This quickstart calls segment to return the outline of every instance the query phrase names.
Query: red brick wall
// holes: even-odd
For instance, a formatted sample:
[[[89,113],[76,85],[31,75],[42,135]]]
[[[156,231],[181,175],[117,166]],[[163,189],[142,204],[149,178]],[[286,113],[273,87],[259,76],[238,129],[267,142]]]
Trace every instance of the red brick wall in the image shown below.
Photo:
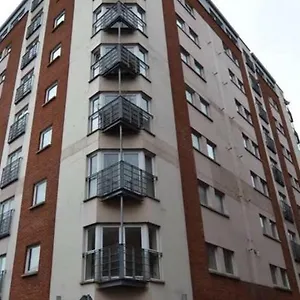
[[[267,162],[267,154],[263,145],[263,140],[255,107],[240,50],[235,45],[215,22],[200,3],[196,0],[190,0],[189,2],[198,12],[217,34],[231,49],[239,59],[249,105],[251,112],[254,117],[253,122],[259,145],[264,168],[266,175],[279,232],[286,264],[289,270],[288,274],[293,292],[285,292],[268,287],[209,274],[208,269],[203,224],[199,202],[196,171],[193,153],[190,124],[188,112],[187,102],[185,98],[185,89],[184,78],[180,56],[180,49],[174,2],[175,0],[163,0],[163,5],[168,52],[169,65],[171,77],[171,84],[173,99],[179,157],[182,185],[182,192],[184,204],[192,283],[194,300],[210,300],[214,299],[231,300],[239,299],[248,300],[277,300],[299,299],[299,292],[296,285],[295,276],[292,267],[292,259],[288,249],[287,239],[284,233],[283,221],[277,199],[275,187],[272,180],[271,171]]]
[[[36,98],[36,104],[32,129],[28,159],[25,178],[24,188],[14,264],[10,295],[10,300],[34,300],[49,299],[52,261],[56,208],[58,184],[64,117],[67,87],[72,27],[74,4],[74,0],[62,1],[50,0],[50,4],[46,27],[46,36],[43,47],[41,67]],[[24,272],[26,252],[26,247],[35,243],[41,243],[41,248],[39,270],[38,274],[30,277],[21,277]],[[30,210],[32,204],[33,190],[34,183],[47,177],[47,191],[45,204]],[[37,154],[38,149],[40,132],[51,125],[53,129],[51,146]],[[46,88],[57,80],[58,82],[58,97],[43,107]],[[48,64],[50,51],[60,42],[62,46],[62,56],[50,65]],[[54,19],[64,8],[66,12],[66,20],[60,27],[53,31],[53,23]]]
[[[6,70],[6,77],[5,81],[3,85],[2,93],[0,99],[0,158],[1,160],[4,145],[5,137],[7,129],[8,120],[10,112],[11,104],[14,103],[13,94],[14,89],[16,82],[16,78],[21,51],[22,45],[22,38],[24,35],[27,18],[26,14],[22,19],[12,30],[0,44],[0,52],[9,45],[11,45],[11,52],[9,58],[8,64]]]

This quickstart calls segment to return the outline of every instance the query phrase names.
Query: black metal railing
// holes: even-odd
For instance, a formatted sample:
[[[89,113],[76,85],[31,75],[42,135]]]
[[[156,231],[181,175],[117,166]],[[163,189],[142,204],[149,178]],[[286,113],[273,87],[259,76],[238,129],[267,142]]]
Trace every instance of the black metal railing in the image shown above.
[[[38,7],[41,2],[43,2],[43,0],[34,0],[32,1],[31,12],[32,12]]]
[[[7,271],[3,270],[1,271],[0,272],[0,297],[1,297],[0,299],[2,299],[1,295],[3,288],[5,277],[6,272]]]
[[[32,88],[33,76],[32,76],[24,82],[19,86],[16,92],[15,100],[15,104],[16,104],[22,100],[25,96],[31,92]]]
[[[122,45],[118,45],[113,48],[96,62],[91,66],[92,72],[92,76],[93,78],[98,75],[105,76],[118,75],[119,68],[121,69],[121,73],[125,75],[137,76],[140,73],[145,73],[149,68],[147,64],[146,64],[130,51],[126,47]]]
[[[155,176],[139,168],[124,161],[120,161],[87,178],[88,186],[97,179],[97,195],[103,199],[107,199],[116,195],[122,194],[134,196],[140,198],[147,197],[154,197],[154,182],[156,178]]]
[[[89,117],[91,126],[92,129],[92,123],[96,121],[98,124],[98,129],[105,131],[121,123],[127,127],[134,130],[139,130],[143,128],[150,129],[150,121],[152,116],[141,108],[128,100],[123,96],[119,96],[114,100],[110,102]]]
[[[269,122],[266,110],[261,106],[263,105],[258,105],[259,112],[259,116],[267,123],[269,123]]]
[[[19,158],[6,166],[6,167],[3,168],[0,185],[0,188],[3,188],[17,180],[18,180],[19,174],[20,165],[21,161],[21,158]]]
[[[276,148],[274,140],[267,134],[265,134],[265,139],[267,147],[273,152],[276,153]]]
[[[11,210],[1,214],[0,217],[0,238],[2,238],[10,234],[11,224],[14,210]]]
[[[151,278],[160,279],[160,263],[161,253],[152,250],[148,250],[131,246],[119,244],[88,252],[84,254],[85,264],[85,280],[93,280],[101,284],[108,283],[112,281],[123,280],[123,282],[119,282],[119,285],[127,285],[125,280],[130,280],[130,285],[134,286],[133,280],[134,281],[145,284]]]
[[[23,56],[22,59],[21,66],[21,70],[25,68],[37,55],[38,47],[38,42],[35,42],[27,51]]]
[[[41,22],[42,14],[40,14],[39,17],[38,17],[28,26],[26,36],[27,40],[41,25]]]
[[[23,116],[14,123],[11,125],[9,133],[8,142],[9,143],[13,142],[15,140],[23,134],[24,134],[26,130],[26,126],[27,122],[28,114],[26,114]]]
[[[275,181],[281,185],[283,186],[285,185],[284,182],[283,174],[282,174],[281,170],[280,170],[274,165],[273,164],[272,169]]]
[[[295,261],[300,263],[300,245],[294,241],[291,241],[291,246]]]
[[[293,214],[291,206],[284,201],[281,200],[281,205],[284,218],[288,221],[292,223],[294,222]]]
[[[94,33],[98,32],[100,30],[106,30],[110,29],[115,28],[114,25],[119,22],[121,22],[126,25],[128,29],[136,30],[137,29],[144,31],[146,26],[146,23],[133,12],[127,5],[122,3],[119,1],[104,13],[93,25],[93,29]]]

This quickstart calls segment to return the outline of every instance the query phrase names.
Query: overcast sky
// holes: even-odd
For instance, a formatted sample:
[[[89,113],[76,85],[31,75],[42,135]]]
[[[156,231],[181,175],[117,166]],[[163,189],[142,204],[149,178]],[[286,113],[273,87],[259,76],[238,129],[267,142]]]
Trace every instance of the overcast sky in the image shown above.
[[[286,99],[291,102],[290,106],[295,122],[296,129],[300,133],[300,103],[298,87],[300,87],[300,61],[299,57],[300,51],[300,17],[299,19],[300,4],[300,0],[288,0],[286,4],[283,0],[213,0],[216,5],[238,33],[246,44],[256,55],[274,78],[279,86],[284,92]],[[14,9],[20,2],[20,0],[1,0],[0,20],[1,25]]]

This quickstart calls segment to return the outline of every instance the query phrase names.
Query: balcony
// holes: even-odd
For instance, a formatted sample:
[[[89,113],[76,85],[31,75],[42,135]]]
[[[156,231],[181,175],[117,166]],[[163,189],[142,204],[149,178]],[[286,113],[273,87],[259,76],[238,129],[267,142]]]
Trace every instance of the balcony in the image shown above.
[[[15,100],[15,104],[17,104],[18,103],[30,93],[32,89],[32,85],[33,77],[30,77],[30,78],[20,85],[16,92]]]
[[[9,185],[10,184],[18,180],[19,174],[20,165],[21,161],[21,158],[18,159],[9,164],[5,167],[3,169],[1,178],[0,187],[2,189]]]
[[[97,180],[97,196],[103,200],[114,199],[120,196],[124,196],[126,198],[141,200],[145,197],[154,197],[154,186],[155,176],[139,168],[124,161],[120,161],[102,170],[93,176],[88,178],[89,183],[95,180],[95,175]]]
[[[266,110],[260,105],[258,105],[259,115],[265,122],[269,124],[269,122]]]
[[[41,2],[43,2],[43,0],[33,0],[31,8],[31,12],[32,12],[38,7]]]
[[[292,223],[294,223],[293,214],[292,209],[289,204],[288,205],[285,201],[281,201],[281,205],[284,218],[288,221]]]
[[[135,77],[141,73],[145,73],[145,70],[148,70],[149,67],[135,55],[125,47],[122,45],[117,45],[92,65],[91,70],[92,68],[92,76],[93,78],[99,75],[106,77],[113,77],[118,76],[120,70],[122,75],[131,77]]]
[[[272,169],[275,181],[281,185],[281,186],[285,186],[284,181],[283,175],[281,171],[274,165],[273,164]]]
[[[291,246],[295,261],[299,263],[300,263],[300,245],[297,243],[293,241],[291,241]]]
[[[99,284],[100,288],[123,287],[134,287],[141,288],[145,287],[150,278],[160,279],[159,261],[161,256],[158,252],[120,244],[89,252],[84,254],[86,270],[85,279],[88,280],[93,280]]]
[[[121,27],[123,31],[124,29],[133,31],[138,29],[144,32],[146,26],[145,22],[141,19],[126,5],[119,1],[103,14],[93,25],[94,34],[100,30],[110,31],[111,30],[116,30],[118,27],[118,23],[120,23],[124,26]]]
[[[35,44],[31,46],[23,56],[22,59],[21,66],[21,70],[25,68],[37,55],[38,45],[37,41]]]
[[[274,140],[267,134],[265,134],[265,139],[267,147],[274,153],[276,153],[276,148]]]
[[[41,25],[41,16],[39,17],[33,22],[28,26],[26,35],[26,39],[28,39]]]
[[[260,96],[261,96],[261,91],[258,83],[256,82],[252,82],[252,87],[255,92]]]
[[[119,126],[122,125],[124,133],[137,132],[143,128],[150,129],[150,121],[152,116],[138,106],[134,104],[121,95],[114,100],[107,104],[94,114],[90,116],[90,123],[92,128],[92,122],[98,122],[98,128],[103,132],[118,132]]]
[[[0,238],[3,238],[9,235],[10,233],[12,217],[13,217],[13,210],[11,210],[6,212],[1,215],[0,216]]]
[[[25,133],[26,129],[26,127],[28,115],[26,114],[11,125],[9,133],[8,142],[9,143],[11,143],[12,142]]]

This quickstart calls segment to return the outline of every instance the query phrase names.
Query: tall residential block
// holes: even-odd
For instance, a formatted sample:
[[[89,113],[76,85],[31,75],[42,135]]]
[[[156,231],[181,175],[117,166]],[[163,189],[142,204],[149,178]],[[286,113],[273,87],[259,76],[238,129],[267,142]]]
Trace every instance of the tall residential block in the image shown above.
[[[0,29],[0,300],[300,300],[300,166],[299,137],[294,127],[288,101],[274,79],[210,0],[23,0]]]

